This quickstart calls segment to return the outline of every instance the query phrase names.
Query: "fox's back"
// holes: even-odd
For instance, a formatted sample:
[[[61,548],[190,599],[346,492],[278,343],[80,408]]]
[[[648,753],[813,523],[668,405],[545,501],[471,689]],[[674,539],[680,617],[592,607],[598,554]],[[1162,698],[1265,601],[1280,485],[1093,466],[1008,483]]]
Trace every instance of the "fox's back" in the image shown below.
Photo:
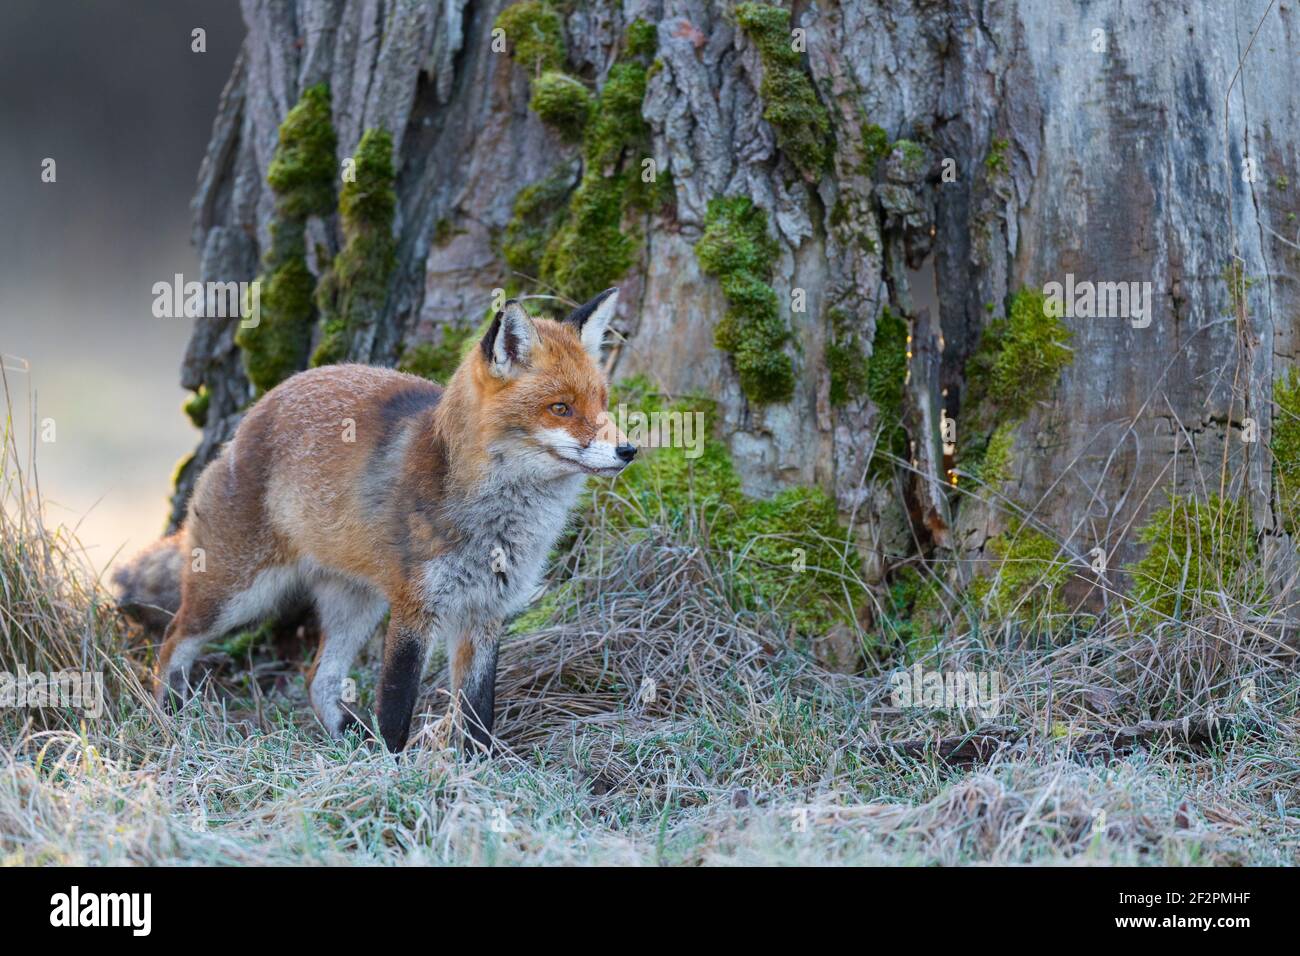
[[[231,442],[203,474],[196,488],[190,519],[194,525],[209,522],[219,513],[222,524],[239,523],[259,556],[275,551],[281,559],[309,558],[367,577],[381,576],[375,564],[375,538],[383,532],[411,441],[411,423],[416,416],[437,406],[443,391],[440,386],[421,378],[389,369],[359,365],[335,365],[310,370],[292,376],[262,397],[240,424]]]

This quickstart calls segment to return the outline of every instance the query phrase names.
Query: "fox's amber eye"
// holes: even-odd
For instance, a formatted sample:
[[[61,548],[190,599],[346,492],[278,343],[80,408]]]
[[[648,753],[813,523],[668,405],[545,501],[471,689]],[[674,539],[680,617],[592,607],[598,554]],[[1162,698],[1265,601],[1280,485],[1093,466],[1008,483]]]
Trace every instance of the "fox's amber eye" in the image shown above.
[[[550,411],[554,414],[560,417],[569,417],[571,414],[571,409],[567,404],[560,402],[550,404]]]

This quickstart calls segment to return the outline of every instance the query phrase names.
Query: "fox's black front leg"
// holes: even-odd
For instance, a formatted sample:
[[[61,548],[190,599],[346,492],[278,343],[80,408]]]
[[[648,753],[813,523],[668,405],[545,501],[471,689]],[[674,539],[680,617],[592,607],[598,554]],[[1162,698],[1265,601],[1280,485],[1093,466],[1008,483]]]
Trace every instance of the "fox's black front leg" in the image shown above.
[[[404,748],[408,740],[415,702],[418,694],[429,633],[427,621],[403,621],[394,615],[385,638],[382,669],[379,691],[378,708],[380,732],[390,751],[396,753]]]
[[[459,701],[465,734],[463,745],[466,752],[490,751],[494,721],[495,689],[499,636],[499,626],[494,624],[472,626],[459,636],[451,653],[452,666],[451,673],[453,693]]]

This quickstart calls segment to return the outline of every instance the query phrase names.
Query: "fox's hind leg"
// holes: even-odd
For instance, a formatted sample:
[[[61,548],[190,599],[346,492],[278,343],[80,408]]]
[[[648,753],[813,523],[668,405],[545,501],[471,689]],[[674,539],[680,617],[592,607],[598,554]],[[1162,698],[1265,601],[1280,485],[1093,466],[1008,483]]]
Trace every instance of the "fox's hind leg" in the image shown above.
[[[183,600],[177,613],[169,625],[160,651],[155,679],[155,695],[159,705],[170,712],[176,712],[190,696],[190,670],[206,642],[218,636],[215,630],[217,610],[194,600]]]
[[[159,656],[155,692],[160,705],[175,710],[188,699],[191,689],[190,670],[205,644],[239,626],[263,620],[278,611],[287,595],[300,587],[300,577],[296,568],[289,566],[265,567],[243,581],[214,561],[213,554],[209,552],[205,569],[188,573],[183,582],[181,606],[170,627]]]
[[[372,589],[345,579],[331,577],[312,585],[312,590],[320,620],[321,630],[320,645],[316,660],[308,677],[312,706],[327,731],[334,736],[340,736],[357,721],[348,704],[353,703],[343,692],[347,676],[356,657],[374,632],[386,609],[386,602]]]

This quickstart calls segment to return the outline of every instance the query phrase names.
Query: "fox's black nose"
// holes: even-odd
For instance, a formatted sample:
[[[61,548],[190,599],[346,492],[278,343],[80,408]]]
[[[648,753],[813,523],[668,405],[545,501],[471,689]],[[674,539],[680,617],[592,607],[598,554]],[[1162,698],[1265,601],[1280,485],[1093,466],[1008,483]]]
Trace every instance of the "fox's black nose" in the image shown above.
[[[631,462],[635,457],[638,451],[637,446],[630,444],[624,444],[616,447],[615,452],[618,458],[625,462]]]

